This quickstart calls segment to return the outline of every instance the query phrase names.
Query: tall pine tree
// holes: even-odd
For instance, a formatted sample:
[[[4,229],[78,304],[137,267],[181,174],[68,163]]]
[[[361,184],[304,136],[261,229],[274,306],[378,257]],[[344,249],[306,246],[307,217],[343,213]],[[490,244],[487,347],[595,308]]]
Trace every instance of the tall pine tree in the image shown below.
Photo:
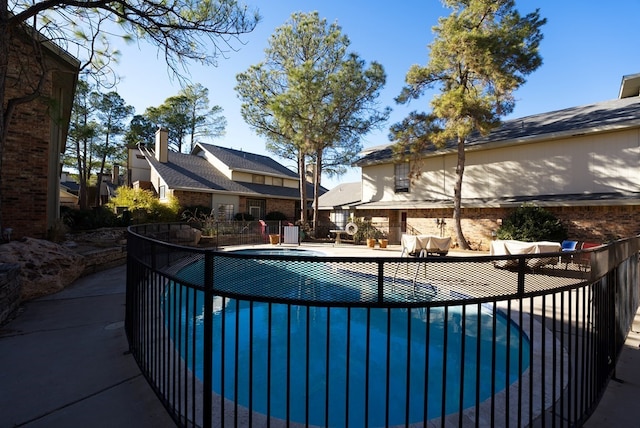
[[[431,101],[432,113],[413,113],[402,122],[392,127],[392,136],[403,146],[400,152],[410,152],[419,155],[427,144],[441,146],[447,141],[455,141],[457,145],[456,181],[454,187],[454,217],[457,242],[462,249],[469,249],[461,227],[462,187],[465,164],[465,143],[470,134],[477,131],[485,135],[500,124],[500,117],[512,113],[515,103],[513,92],[525,82],[525,77],[543,64],[538,49],[542,38],[541,27],[546,23],[537,10],[522,17],[516,10],[514,0],[443,0],[444,5],[452,9],[451,15],[439,19],[438,23],[433,29],[436,37],[430,46],[430,59],[426,66],[413,65],[406,75],[406,85],[396,100],[400,103],[406,103],[421,96],[426,89],[436,88],[441,91]]]

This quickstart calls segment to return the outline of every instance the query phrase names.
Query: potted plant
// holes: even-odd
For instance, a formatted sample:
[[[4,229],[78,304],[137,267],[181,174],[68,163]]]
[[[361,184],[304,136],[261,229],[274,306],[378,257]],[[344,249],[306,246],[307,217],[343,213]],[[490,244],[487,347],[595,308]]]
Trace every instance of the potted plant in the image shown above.
[[[373,225],[370,218],[363,219],[354,219],[352,222],[356,225],[355,231],[352,236],[355,243],[359,244],[365,242],[369,248],[374,248],[378,239],[385,238],[384,234]]]
[[[277,234],[269,234],[269,238],[270,244],[275,245],[277,245],[279,242],[279,238],[281,237]]]
[[[369,221],[365,223],[365,231],[366,237],[367,247],[371,248],[375,248],[375,245],[379,238],[383,237],[382,233]]]
[[[379,247],[382,248],[387,248],[388,243],[388,239],[387,238],[383,233],[379,239],[378,238]]]

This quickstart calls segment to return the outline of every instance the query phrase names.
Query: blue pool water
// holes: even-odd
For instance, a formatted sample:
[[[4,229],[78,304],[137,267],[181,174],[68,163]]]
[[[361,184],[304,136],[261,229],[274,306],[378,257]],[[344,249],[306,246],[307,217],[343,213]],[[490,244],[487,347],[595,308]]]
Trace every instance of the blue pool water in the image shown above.
[[[463,408],[474,406],[478,387],[480,402],[504,389],[518,378],[520,369],[528,368],[528,341],[516,326],[508,321],[500,312],[478,311],[478,305],[425,309],[402,309],[331,308],[242,301],[217,297],[214,306],[213,358],[214,391],[241,405],[271,416],[313,425],[350,426],[376,426],[393,425],[419,422],[441,416],[443,388],[445,392],[445,415],[460,409],[460,376],[464,376]],[[261,271],[268,278],[282,277],[287,262],[275,261],[242,260],[243,267],[241,275],[228,258],[216,263],[215,284],[237,284],[244,292],[248,287],[263,295],[276,284],[263,281],[246,284],[241,279]],[[203,303],[201,293],[196,293],[195,303],[183,306],[181,320],[190,330],[195,329],[195,345],[189,335],[181,335],[180,353],[188,361],[194,344],[197,365],[196,375],[202,377],[202,336]],[[312,281],[319,288],[318,278],[331,278],[336,272],[322,271],[322,265],[315,264],[313,269],[291,267],[299,285]],[[190,277],[203,268],[196,263],[182,270],[180,276]],[[358,290],[348,288],[340,298],[359,298]],[[522,340],[524,360],[520,368],[516,358]],[[173,285],[165,296],[171,300],[180,289]],[[363,277],[357,274],[352,280],[357,284]],[[496,368],[492,385],[493,360]],[[461,356],[463,338],[466,352]],[[407,399],[409,403],[408,421],[406,416]],[[511,357],[506,359],[509,343]],[[498,342],[493,350],[494,336]],[[329,420],[325,421],[327,405]]]
[[[317,251],[309,250],[305,249],[285,248],[266,248],[254,249],[247,249],[229,251],[234,254],[249,254],[258,256],[263,255],[276,255],[299,256],[324,256],[325,254],[321,252]]]

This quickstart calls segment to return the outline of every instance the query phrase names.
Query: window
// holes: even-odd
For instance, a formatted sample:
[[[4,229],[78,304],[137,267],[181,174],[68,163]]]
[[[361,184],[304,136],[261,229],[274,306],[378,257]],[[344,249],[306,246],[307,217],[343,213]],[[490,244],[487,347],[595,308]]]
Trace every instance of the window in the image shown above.
[[[254,174],[253,176],[252,174],[252,183],[257,184],[264,184],[265,182],[265,176],[263,175],[258,175]]]
[[[247,199],[247,212],[252,215],[256,219],[262,219],[266,211],[266,201],[257,199]]]
[[[226,221],[233,220],[234,214],[234,208],[233,204],[219,204],[218,207],[217,212],[218,220],[222,221]]]
[[[332,221],[335,225],[337,229],[339,229],[344,230],[349,218],[349,211],[347,210],[336,210],[332,212],[331,213],[331,219]]]
[[[164,199],[166,198],[166,187],[165,185],[161,185],[160,187],[159,185],[159,199],[163,200]]]
[[[395,172],[394,170],[395,178],[395,193],[405,192],[409,192],[409,163],[402,163],[400,164],[395,164]]]
[[[250,207],[249,208],[249,214],[255,219],[260,219],[261,217],[261,211],[260,207],[256,206],[252,206]]]
[[[279,177],[273,177],[272,179],[272,183],[274,186],[278,186],[282,187],[283,185],[283,179]]]

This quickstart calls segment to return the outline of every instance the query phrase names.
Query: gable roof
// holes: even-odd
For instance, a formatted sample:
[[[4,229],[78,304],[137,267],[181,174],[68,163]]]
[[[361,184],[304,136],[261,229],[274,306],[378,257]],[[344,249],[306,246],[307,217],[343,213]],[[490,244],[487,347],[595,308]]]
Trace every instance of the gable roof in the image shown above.
[[[179,153],[169,151],[167,163],[159,162],[151,151],[141,147],[141,151],[151,166],[165,182],[169,188],[177,190],[211,193],[229,192],[236,194],[243,194],[249,196],[264,197],[268,196],[289,199],[297,199],[301,196],[298,188],[285,187],[234,181],[227,177],[204,158],[196,155]],[[307,182],[307,190],[309,197],[313,197],[313,185]],[[293,173],[293,179],[297,178],[297,174]],[[321,188],[322,193],[327,189]]]
[[[76,194],[79,192],[80,186],[79,184],[73,181],[63,181],[65,182],[60,182],[60,187],[65,190]]]
[[[640,94],[640,73],[636,74],[622,76],[622,81],[620,86],[619,97],[621,99],[623,98],[639,96]]]
[[[362,198],[362,182],[353,182],[351,183],[342,183],[320,196],[318,200],[319,209],[330,209],[348,206],[352,206],[360,203]]]
[[[505,121],[495,130],[484,137],[477,133],[472,134],[465,145],[468,150],[478,150],[510,145],[530,143],[545,140],[563,138],[584,134],[603,132],[640,127],[640,96],[607,101],[559,110]],[[392,148],[394,143],[362,152],[361,157],[353,165],[362,166],[392,162],[394,158]],[[425,157],[456,151],[456,143],[452,141],[440,149],[430,146],[424,152]]]
[[[298,179],[298,174],[280,164],[270,157],[228,148],[202,143],[197,143],[199,147],[213,155],[226,165],[232,170],[247,172],[279,176],[284,176],[289,178]],[[197,154],[198,151],[196,147],[193,154]]]

